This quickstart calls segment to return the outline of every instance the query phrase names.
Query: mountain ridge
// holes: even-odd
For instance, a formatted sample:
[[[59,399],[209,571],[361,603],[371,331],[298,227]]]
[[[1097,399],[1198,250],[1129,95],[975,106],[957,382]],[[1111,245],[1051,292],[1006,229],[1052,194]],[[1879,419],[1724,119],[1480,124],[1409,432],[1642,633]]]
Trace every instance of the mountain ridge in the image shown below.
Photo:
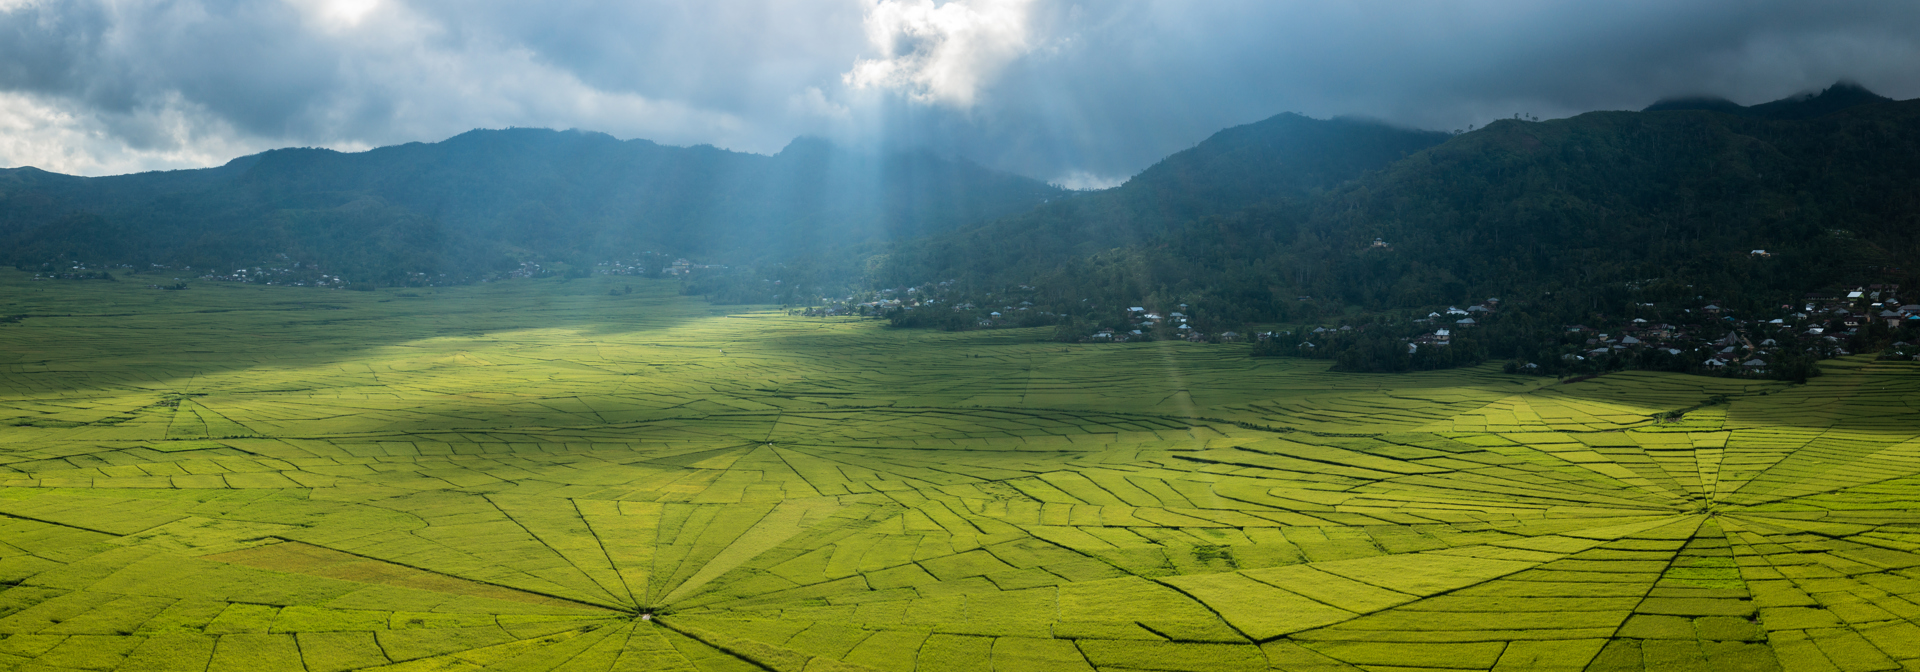
[[[1150,241],[1184,223],[1253,208],[1298,209],[1317,195],[1451,137],[1443,132],[1411,130],[1359,118],[1313,119],[1294,113],[1284,113],[1250,124],[1223,129],[1192,148],[1168,156],[1117,187],[1048,203],[1029,211],[928,238],[897,243],[877,272],[876,282],[888,286],[912,284],[928,278],[964,277],[986,271],[982,264],[1002,269],[1055,267],[1063,260]],[[1014,250],[1003,260],[981,250],[995,248]]]
[[[467,279],[526,260],[568,259],[654,250],[748,262],[860,248],[1024,209],[1067,193],[1035,180],[917,151],[867,155],[816,142],[812,149],[764,156],[701,146],[682,148],[582,131],[509,129],[470,131],[437,143],[409,143],[350,153],[314,148],[271,149],[212,168],[79,178],[23,167],[0,172],[0,242],[10,243],[4,260],[18,265],[68,260],[207,265],[239,263],[285,254],[370,279],[403,273],[459,271]],[[98,238],[105,229],[128,238],[122,246]],[[439,243],[443,248],[419,249],[406,241]]]
[[[1814,118],[1860,105],[1896,101],[1872,92],[1857,83],[1844,80],[1817,92],[1807,92],[1751,106],[1744,106],[1723,98],[1708,96],[1687,96],[1662,99],[1640,110],[1646,112],[1700,110],[1776,120],[1802,120]]]
[[[1704,99],[1668,99],[1639,112],[1595,112],[1548,121],[1501,120],[1464,135],[1407,129],[1359,118],[1314,119],[1289,112],[1223,130],[1156,163],[1113,189],[1078,193],[919,151],[866,156],[806,136],[767,156],[547,129],[475,130],[435,143],[408,143],[356,153],[290,147],[238,158],[214,168],[83,179],[25,167],[0,171],[0,237],[15,265],[103,259],[205,263],[282,253],[391,284],[413,273],[467,270],[448,281],[470,280],[526,260],[594,261],[647,248],[761,265],[803,265],[821,288],[863,273],[876,288],[954,279],[965,292],[1039,284],[1059,302],[1190,298],[1243,322],[1290,318],[1342,309],[1435,304],[1521,289],[1585,292],[1632,277],[1710,277],[1713,288],[1743,284],[1768,291],[1859,276],[1854,266],[1891,267],[1914,247],[1907,223],[1920,208],[1898,196],[1920,190],[1906,155],[1920,155],[1913,128],[1920,109],[1843,81],[1820,92],[1749,106]],[[1727,256],[1764,247],[1781,249],[1768,272],[1721,272],[1747,263]]]
[[[1590,307],[1623,302],[1621,288],[1651,280],[1745,301],[1775,301],[1839,283],[1913,282],[1904,261],[1920,251],[1920,164],[1920,101],[1897,102],[1841,83],[1816,95],[1754,106],[1766,114],[1663,108],[1648,112],[1595,112],[1549,121],[1501,120],[1473,132],[1452,136],[1303,198],[1265,200],[1121,231],[1100,231],[1101,224],[1147,218],[1164,204],[1119,214],[1086,207],[1086,197],[896,246],[876,284],[887,288],[949,279],[964,292],[987,293],[1031,285],[1041,310],[1071,313],[1076,305],[1166,307],[1192,303],[1227,325],[1311,319],[1344,312],[1469,303],[1493,296],[1552,293],[1577,322],[1576,303]],[[1126,187],[1145,194],[1154,190],[1138,177]],[[1772,250],[1763,262],[1751,251]]]

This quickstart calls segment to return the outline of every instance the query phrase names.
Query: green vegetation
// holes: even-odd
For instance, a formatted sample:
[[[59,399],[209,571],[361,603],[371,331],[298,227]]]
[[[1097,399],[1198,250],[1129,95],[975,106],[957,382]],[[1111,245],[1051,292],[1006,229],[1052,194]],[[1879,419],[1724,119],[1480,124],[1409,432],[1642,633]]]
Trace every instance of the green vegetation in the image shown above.
[[[1065,193],[1040,182],[921,152],[869,155],[837,149],[823,141],[801,137],[773,157],[718,150],[710,146],[674,147],[586,132],[510,129],[472,131],[438,143],[412,143],[350,154],[311,148],[281,149],[238,158],[221,167],[93,178],[59,175],[31,168],[0,169],[0,263],[51,271],[67,269],[69,261],[147,269],[151,264],[222,272],[238,267],[302,265],[357,282],[406,286],[422,275],[440,284],[469,282],[510,273],[522,262],[571,262],[584,266],[653,252],[723,259],[727,264],[825,257],[898,238],[909,238],[1024,210]]]
[[[40,670],[876,670],[1893,669],[1920,664],[1920,540],[1911,527],[1920,485],[1920,380],[1913,363],[1840,358],[1807,384],[1624,371],[1568,384],[1481,367],[1384,375],[1328,373],[1326,360],[1246,357],[1247,344],[1059,344],[1047,329],[954,332],[888,329],[878,322],[717,308],[677,294],[676,283],[634,278],[541,279],[395,294],[199,283],[190,292],[151,291],[129,282],[32,282],[27,274],[0,271],[0,313],[26,316],[0,330],[0,662]]]
[[[1836,86],[1817,96],[1736,109],[1669,104],[1638,112],[1593,112],[1546,122],[1503,120],[1451,137],[1349,120],[1315,120],[1289,114],[1226,130],[1136,176],[1121,188],[1060,199],[1017,215],[897,244],[872,275],[878,288],[951,281],[957,305],[1024,286],[1035,308],[1101,324],[1133,305],[1166,313],[1188,303],[1210,333],[1267,324],[1332,324],[1360,313],[1442,309],[1498,297],[1538,325],[1607,325],[1636,316],[1646,303],[1670,312],[1711,302],[1749,316],[1803,301],[1806,293],[1881,284],[1915,286],[1920,252],[1920,170],[1910,158],[1920,151],[1920,101],[1890,101],[1854,87]],[[1544,346],[1553,333],[1528,334]]]
[[[438,287],[516,278],[679,277],[683,292],[722,305],[783,305],[822,315],[885,316],[894,327],[949,330],[1052,328],[1057,342],[1263,341],[1257,355],[1327,359],[1341,372],[1383,373],[1500,364],[1538,375],[1581,376],[1627,369],[1803,381],[1819,374],[1815,361],[1857,353],[1915,357],[1920,304],[1913,304],[1920,209],[1920,101],[1893,101],[1844,82],[1819,93],[1748,107],[1717,100],[1665,100],[1639,112],[1593,112],[1561,120],[1506,119],[1466,132],[1415,131],[1355,118],[1317,120],[1291,113],[1224,130],[1107,191],[1071,192],[923,152],[863,155],[803,137],[772,157],[531,129],[471,132],[442,142],[382,148],[357,154],[290,148],[237,159],[217,169],[78,179],[25,168],[0,171],[0,260],[51,280],[131,279],[154,288],[184,289],[183,279],[357,289]],[[1471,323],[1447,309],[1480,304]]]

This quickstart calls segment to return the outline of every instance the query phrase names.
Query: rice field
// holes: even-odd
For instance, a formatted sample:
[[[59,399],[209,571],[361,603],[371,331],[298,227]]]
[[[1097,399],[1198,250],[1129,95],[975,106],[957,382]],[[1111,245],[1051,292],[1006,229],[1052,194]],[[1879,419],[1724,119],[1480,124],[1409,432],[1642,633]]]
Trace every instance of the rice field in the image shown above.
[[[26,315],[0,333],[0,666],[35,670],[241,671],[660,670],[1887,670],[1920,668],[1920,375],[1911,364],[1840,359],[1807,386],[1629,372],[1568,384],[1477,369],[1385,376],[1328,373],[1325,362],[1246,358],[1241,346],[1167,343],[1062,346],[1016,330],[942,334],[707,305],[658,280],[539,280],[434,290],[355,292],[217,284],[160,292],[133,282],[37,282],[0,270],[0,315]]]

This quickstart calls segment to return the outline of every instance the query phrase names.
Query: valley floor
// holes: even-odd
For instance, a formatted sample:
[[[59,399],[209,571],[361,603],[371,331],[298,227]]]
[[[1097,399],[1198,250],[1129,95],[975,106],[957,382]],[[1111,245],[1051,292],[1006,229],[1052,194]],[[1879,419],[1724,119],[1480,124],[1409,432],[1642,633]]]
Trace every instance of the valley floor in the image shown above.
[[[2,271],[0,345],[0,667],[90,670],[958,670],[1875,670],[1920,667],[1920,373],[1912,364],[1837,359],[1809,385],[1627,372],[1566,385],[1482,368],[1397,375],[1329,374],[1325,362],[1247,358],[1245,346],[1163,343],[1064,346],[1018,330],[946,333],[710,307],[664,281],[601,278],[365,292],[202,283],[180,292],[144,288],[148,281],[39,281]]]

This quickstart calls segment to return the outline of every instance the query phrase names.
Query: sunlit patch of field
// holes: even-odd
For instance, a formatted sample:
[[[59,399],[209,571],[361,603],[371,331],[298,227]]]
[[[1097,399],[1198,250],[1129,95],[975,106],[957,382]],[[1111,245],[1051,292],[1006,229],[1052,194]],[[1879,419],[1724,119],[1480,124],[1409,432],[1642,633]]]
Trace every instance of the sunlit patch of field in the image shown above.
[[[1331,374],[1321,362],[1248,359],[1240,347],[1173,343],[1062,346],[1025,332],[894,332],[874,324],[710,307],[651,280],[613,297],[603,279],[368,293],[218,285],[171,293],[124,283],[34,283],[0,272],[0,314],[30,316],[0,329],[0,661],[44,670],[898,670],[1899,669],[1920,664],[1920,378],[1910,365],[1841,360],[1807,386],[1627,372],[1575,383],[1503,375],[1490,367],[1395,376]]]

